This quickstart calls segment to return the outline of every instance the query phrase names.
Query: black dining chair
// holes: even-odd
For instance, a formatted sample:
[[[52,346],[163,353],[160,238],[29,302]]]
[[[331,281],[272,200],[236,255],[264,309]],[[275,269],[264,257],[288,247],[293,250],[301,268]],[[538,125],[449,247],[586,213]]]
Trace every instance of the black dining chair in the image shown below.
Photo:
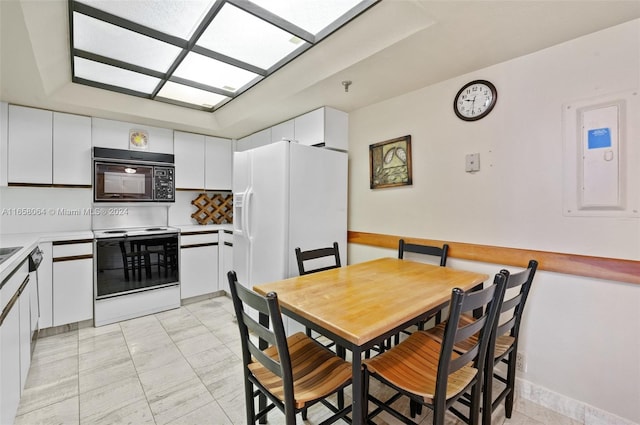
[[[297,261],[299,274],[304,275],[330,269],[341,267],[339,248],[338,243],[334,241],[333,246],[302,251],[300,247],[295,248],[295,253]]]
[[[441,267],[445,267],[448,257],[448,251],[449,247],[447,243],[440,247],[436,246],[406,243],[404,239],[399,239],[398,258],[403,260],[405,252],[420,254],[437,258]],[[417,326],[419,330],[423,330],[427,321],[431,320],[431,318],[435,318],[433,323],[436,325],[441,322],[441,311],[438,311],[432,316],[418,323]],[[399,344],[400,334],[397,334],[392,338],[395,345]],[[409,335],[411,334],[411,330],[403,330],[402,333]],[[387,340],[387,345],[391,346],[391,340]]]
[[[334,242],[333,246],[302,251],[300,247],[295,247],[295,253],[300,276],[341,267],[339,248],[338,242]],[[313,337],[311,329],[310,330],[307,326],[306,331],[307,336]],[[336,344],[332,341],[325,344],[326,347],[331,347]]]
[[[392,405],[402,397],[408,397],[411,418],[420,412],[423,405],[433,409],[433,424],[441,425],[445,424],[445,414],[448,409],[460,418],[470,418],[466,423],[477,424],[479,419],[484,368],[490,337],[496,326],[497,313],[504,294],[507,276],[499,272],[495,277],[494,284],[480,290],[465,292],[457,288],[452,291],[449,307],[449,319],[446,323],[443,341],[435,340],[425,331],[416,331],[399,344],[379,355],[363,362],[365,373],[365,394],[377,408],[368,414],[369,422],[381,412],[385,411],[407,424],[418,424]],[[374,378],[393,390],[394,394],[386,400],[381,400],[369,394],[370,378]],[[453,349],[460,342],[478,334],[472,349],[460,354]],[[463,323],[459,320],[463,313],[472,312],[482,307],[483,313],[469,323]],[[469,413],[465,416],[453,405],[458,401],[469,408]]]
[[[505,416],[510,419],[513,410],[519,330],[525,305],[538,265],[537,261],[530,259],[526,269],[516,273],[510,273],[506,270],[500,271],[507,276],[506,293],[504,299],[499,308],[498,323],[495,331],[491,338],[488,349],[483,396],[483,425],[490,425],[493,413],[503,400],[505,401]],[[443,323],[427,331],[435,339],[442,340],[446,324]],[[470,349],[476,337],[472,337],[467,341],[463,341],[453,348],[458,352],[463,352]],[[499,382],[504,386],[497,396],[493,398],[493,388],[494,380]],[[506,363],[506,374],[497,367],[500,363]],[[462,316],[461,322],[469,322],[474,320],[469,316]]]
[[[245,392],[246,424],[254,424],[260,420],[266,420],[267,413],[276,407],[284,413],[286,425],[296,425],[296,413],[302,412],[305,419],[307,408],[319,402],[329,408],[333,414],[321,424],[329,424],[344,418],[351,410],[351,406],[339,408],[330,403],[326,398],[341,391],[350,384],[352,375],[352,365],[301,332],[286,337],[277,294],[272,292],[263,297],[239,284],[235,271],[231,271],[227,274],[241,339]],[[269,318],[267,325],[247,314],[248,307]],[[265,396],[270,403],[256,413],[255,398],[261,395]],[[258,341],[266,343],[267,347],[263,349]]]

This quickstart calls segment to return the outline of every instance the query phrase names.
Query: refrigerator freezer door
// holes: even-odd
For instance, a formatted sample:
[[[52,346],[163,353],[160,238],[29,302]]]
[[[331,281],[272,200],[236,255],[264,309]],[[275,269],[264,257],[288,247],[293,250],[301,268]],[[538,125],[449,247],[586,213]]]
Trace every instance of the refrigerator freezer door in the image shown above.
[[[342,264],[346,264],[347,232],[347,176],[348,158],[347,153],[295,144],[291,144],[290,187],[290,198],[289,265],[289,276],[297,276],[298,272],[294,249],[298,246],[303,250],[332,246],[333,242],[338,242]],[[329,264],[314,264],[318,267]]]
[[[233,195],[234,199],[233,212],[233,225],[234,229],[233,240],[233,269],[237,274],[239,282],[244,285],[248,285],[250,278],[250,264],[251,242],[245,231],[247,211],[245,209],[246,204],[245,202],[250,186],[250,166],[251,158],[249,152],[236,152],[233,157],[234,161],[233,168]]]

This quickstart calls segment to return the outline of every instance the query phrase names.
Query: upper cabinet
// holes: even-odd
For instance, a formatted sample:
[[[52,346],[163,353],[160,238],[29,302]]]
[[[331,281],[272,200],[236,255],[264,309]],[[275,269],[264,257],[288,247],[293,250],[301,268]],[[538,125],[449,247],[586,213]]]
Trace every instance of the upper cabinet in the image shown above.
[[[53,112],[45,110],[9,105],[8,146],[8,183],[15,183],[52,184],[52,158],[53,154],[52,143]]]
[[[211,190],[232,190],[232,140],[207,136],[205,139],[205,188]]]
[[[290,141],[295,140],[295,130],[294,119],[289,120],[271,127],[271,142],[276,142],[284,140],[288,140]]]
[[[8,170],[7,183],[78,185],[85,186],[91,185],[91,121],[89,117],[74,115],[12,105],[8,107],[8,141],[7,146]]]
[[[316,110],[309,112],[294,119],[294,124],[295,140],[300,144],[313,146],[315,145],[344,151],[348,150],[348,114],[330,107],[323,107]]]
[[[53,112],[53,184],[72,185],[91,185],[91,171],[92,167],[91,160],[91,118],[89,117]]]
[[[239,151],[244,151],[252,149],[272,143],[272,128],[268,128],[252,134],[244,138],[238,140],[236,150]]]
[[[175,168],[175,180],[176,188],[181,189],[195,189],[200,190],[204,189],[205,173],[205,161],[204,157],[205,147],[205,136],[197,134],[175,131],[174,136]]]
[[[196,134],[176,131],[174,137],[176,180],[176,189],[215,190],[231,190],[232,140]]]
[[[147,151],[161,153],[174,154],[173,137],[173,130],[132,123],[109,120],[98,118],[92,118],[92,138],[93,146],[128,150],[130,147],[130,136],[132,132],[145,132],[147,136]]]
[[[310,146],[321,146],[332,149],[344,151],[348,151],[348,114],[330,107],[323,107],[255,133],[238,140],[236,151],[244,151],[278,141],[287,140]]]

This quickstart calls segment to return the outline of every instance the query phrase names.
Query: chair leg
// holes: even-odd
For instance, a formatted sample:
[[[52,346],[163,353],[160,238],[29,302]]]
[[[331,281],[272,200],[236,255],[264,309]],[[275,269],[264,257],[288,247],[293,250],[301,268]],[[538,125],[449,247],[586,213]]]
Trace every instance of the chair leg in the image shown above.
[[[493,387],[493,383],[494,359],[487,359],[484,376],[484,385],[482,399],[482,425],[491,425],[491,422],[493,410],[493,396],[492,391]]]
[[[505,400],[505,415],[507,418],[511,418],[513,409],[514,399],[514,389],[516,369],[516,354],[517,346],[514,346],[512,351],[508,356],[507,381],[507,385],[508,393]]]

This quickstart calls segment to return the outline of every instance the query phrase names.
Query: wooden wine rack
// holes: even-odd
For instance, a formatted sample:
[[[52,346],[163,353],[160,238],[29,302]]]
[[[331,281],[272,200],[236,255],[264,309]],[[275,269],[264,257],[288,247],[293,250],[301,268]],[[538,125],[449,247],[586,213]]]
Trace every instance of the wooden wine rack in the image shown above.
[[[191,204],[197,207],[197,211],[190,215],[201,225],[205,225],[211,223],[218,224],[229,223],[233,222],[232,194],[214,194],[210,197],[205,193],[201,193],[195,199],[191,201]]]

